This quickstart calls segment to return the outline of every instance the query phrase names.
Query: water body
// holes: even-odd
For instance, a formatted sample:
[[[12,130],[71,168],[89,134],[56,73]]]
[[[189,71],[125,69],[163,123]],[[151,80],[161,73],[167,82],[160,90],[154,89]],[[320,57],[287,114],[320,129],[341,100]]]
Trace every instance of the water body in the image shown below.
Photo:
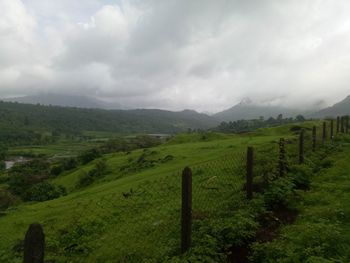
[[[14,159],[10,160],[6,160],[5,163],[5,169],[7,170],[12,168],[15,164],[20,163],[24,163],[29,161],[29,159],[24,158],[21,156],[19,157],[18,157]]]

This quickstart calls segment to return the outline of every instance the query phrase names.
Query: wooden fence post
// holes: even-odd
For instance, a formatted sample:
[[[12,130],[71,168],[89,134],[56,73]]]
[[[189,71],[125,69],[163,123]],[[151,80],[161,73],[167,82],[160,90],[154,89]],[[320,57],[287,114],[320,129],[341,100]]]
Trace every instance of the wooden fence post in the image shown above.
[[[279,176],[282,177],[283,177],[287,169],[286,164],[285,147],[285,142],[284,138],[280,138],[279,147],[279,160],[278,164]]]
[[[337,135],[340,131],[340,118],[341,117],[337,116],[337,130],[336,128]]]
[[[348,133],[349,129],[349,115],[346,116],[345,128],[345,132]]]
[[[330,123],[330,138],[332,142],[334,138],[334,120],[332,119]]]
[[[324,120],[323,124],[322,139],[322,143],[325,144],[326,140],[326,123]]]
[[[300,131],[299,142],[299,164],[305,163],[304,162],[304,130],[302,130]]]
[[[316,137],[317,139],[316,134],[316,126],[313,126],[312,135],[312,151],[314,152],[316,149]]]
[[[247,161],[246,185],[246,195],[248,200],[251,200],[253,196],[253,166],[254,152],[253,147],[248,147],[247,152]]]
[[[189,249],[191,244],[192,214],[192,173],[191,168],[187,167],[183,170],[182,177],[182,202],[181,225],[181,253],[186,253]]]
[[[341,133],[344,133],[344,116],[342,116],[341,119]]]
[[[42,226],[39,224],[35,223],[30,225],[26,233],[24,243],[24,263],[43,263],[44,261],[45,239],[45,237]]]

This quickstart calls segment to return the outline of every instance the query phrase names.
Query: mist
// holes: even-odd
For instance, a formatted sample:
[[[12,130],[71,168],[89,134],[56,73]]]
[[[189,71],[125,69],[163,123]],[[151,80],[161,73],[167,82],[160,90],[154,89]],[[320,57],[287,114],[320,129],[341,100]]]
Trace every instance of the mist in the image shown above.
[[[336,1],[279,1],[275,0],[249,1],[202,0],[198,1],[172,0],[166,1],[148,0],[101,1],[95,0],[73,1],[66,0],[48,4],[46,0],[0,0],[2,15],[0,19],[0,98],[47,93],[86,95],[111,103],[118,103],[127,108],[155,108],[178,110],[187,108],[208,112],[216,112],[232,106],[246,97],[260,104],[282,105],[286,107],[311,108],[319,104],[330,105],[349,95],[350,29],[350,3],[344,0]]]

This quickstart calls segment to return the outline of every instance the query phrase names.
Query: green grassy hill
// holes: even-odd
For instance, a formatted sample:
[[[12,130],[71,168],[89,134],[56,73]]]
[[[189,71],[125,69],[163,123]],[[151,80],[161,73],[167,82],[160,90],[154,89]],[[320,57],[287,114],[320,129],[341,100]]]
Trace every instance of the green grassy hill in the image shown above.
[[[179,251],[180,241],[181,171],[186,166],[193,167],[193,182],[194,250],[190,253],[202,255],[203,262],[222,261],[223,255],[217,254],[218,245],[222,246],[230,240],[240,240],[241,236],[250,236],[259,225],[254,221],[257,210],[261,210],[259,200],[254,201],[252,209],[245,200],[243,189],[245,153],[248,144],[265,150],[258,154],[262,166],[268,164],[275,168],[277,155],[277,142],[281,136],[293,141],[296,135],[291,130],[294,124],[278,127],[258,130],[257,132],[240,135],[217,134],[215,133],[179,135],[168,142],[157,147],[143,150],[136,150],[129,153],[111,153],[100,158],[106,160],[107,168],[105,175],[87,187],[78,187],[79,178],[92,169],[98,160],[79,167],[52,180],[53,184],[66,186],[68,195],[49,201],[38,203],[24,203],[12,208],[0,217],[0,262],[21,262],[21,241],[30,223],[38,222],[44,225],[47,243],[47,261],[56,262],[180,262]],[[212,238],[211,231],[226,237],[221,241]],[[310,123],[301,125],[307,129],[318,123]],[[286,148],[291,151],[295,151],[291,144]],[[207,234],[203,237],[204,228]]]

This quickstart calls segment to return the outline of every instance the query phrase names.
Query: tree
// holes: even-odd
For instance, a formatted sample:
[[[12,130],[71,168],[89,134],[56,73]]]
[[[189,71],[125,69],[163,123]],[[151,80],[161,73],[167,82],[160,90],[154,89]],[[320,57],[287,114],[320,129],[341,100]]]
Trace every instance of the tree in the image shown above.
[[[305,120],[304,116],[302,115],[297,115],[295,119],[296,119],[297,122],[304,122]]]

